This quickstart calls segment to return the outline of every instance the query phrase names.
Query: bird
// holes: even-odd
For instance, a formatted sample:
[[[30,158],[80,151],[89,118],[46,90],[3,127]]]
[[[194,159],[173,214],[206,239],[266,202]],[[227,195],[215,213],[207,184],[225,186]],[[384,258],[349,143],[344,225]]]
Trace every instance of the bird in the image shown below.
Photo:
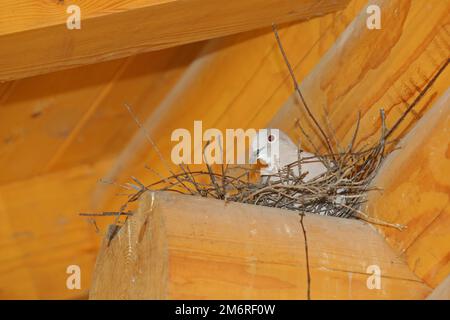
[[[250,152],[250,162],[253,164],[258,161],[267,166],[260,168],[261,181],[266,182],[273,176],[277,176],[278,172],[290,164],[297,162],[299,158],[303,159],[300,166],[296,165],[292,169],[296,177],[304,174],[303,181],[307,182],[319,176],[328,170],[325,166],[315,154],[303,151],[299,152],[299,148],[293,142],[288,135],[279,129],[268,128],[259,130],[252,140]],[[301,172],[299,172],[299,167],[301,167]]]

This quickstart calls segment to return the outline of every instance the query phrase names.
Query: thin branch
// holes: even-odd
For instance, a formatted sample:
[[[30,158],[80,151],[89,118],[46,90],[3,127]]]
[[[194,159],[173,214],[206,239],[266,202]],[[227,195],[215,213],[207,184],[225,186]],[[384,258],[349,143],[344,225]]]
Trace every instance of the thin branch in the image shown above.
[[[280,50],[287,66],[293,82],[295,90],[298,94],[308,114],[322,135],[325,140],[330,153],[330,154],[334,154],[334,153],[327,135],[325,133],[314,116],[307,104],[296,79],[295,74],[287,57],[287,55],[282,45],[280,38],[278,34],[277,26],[273,23],[272,27]]]

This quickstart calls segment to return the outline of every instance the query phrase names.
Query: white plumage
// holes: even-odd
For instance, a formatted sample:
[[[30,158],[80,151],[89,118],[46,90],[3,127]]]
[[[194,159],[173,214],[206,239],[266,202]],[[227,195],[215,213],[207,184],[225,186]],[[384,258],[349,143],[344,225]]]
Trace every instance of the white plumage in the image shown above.
[[[252,141],[251,148],[251,161],[255,162],[259,160],[264,164],[268,166],[263,168],[260,171],[262,177],[265,176],[277,175],[279,170],[290,164],[298,161],[299,157],[298,148],[286,134],[280,130],[276,129],[265,129],[259,131],[256,136]],[[308,181],[326,172],[326,168],[323,164],[314,154],[302,151],[300,154],[301,159],[303,159],[301,167],[301,174],[307,173],[303,181]],[[298,166],[294,166],[293,168],[295,176],[299,176]]]

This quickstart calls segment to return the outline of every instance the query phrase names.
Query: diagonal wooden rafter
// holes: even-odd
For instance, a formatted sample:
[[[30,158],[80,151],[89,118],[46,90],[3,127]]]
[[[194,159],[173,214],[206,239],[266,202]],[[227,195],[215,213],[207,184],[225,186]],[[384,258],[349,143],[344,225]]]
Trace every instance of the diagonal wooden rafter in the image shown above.
[[[361,146],[369,144],[379,138],[381,123],[378,110],[385,109],[388,127],[393,128],[398,119],[403,119],[389,139],[401,138],[407,134],[404,147],[400,152],[392,154],[379,173],[373,185],[385,190],[383,194],[371,193],[366,210],[369,215],[386,221],[408,225],[408,229],[402,232],[388,228],[379,228],[394,249],[404,254],[411,269],[430,286],[436,287],[450,272],[448,236],[449,223],[448,191],[448,181],[442,180],[440,172],[448,172],[448,134],[449,94],[448,87],[450,70],[447,66],[450,55],[450,37],[448,31],[450,20],[448,15],[449,3],[436,1],[432,7],[420,1],[393,0],[372,2],[380,6],[384,24],[381,30],[369,30],[365,27],[367,14],[363,10],[340,37],[315,68],[302,82],[300,87],[309,107],[331,137],[335,136],[346,146],[352,137],[358,113],[362,113],[357,143]],[[281,128],[290,133],[293,138],[303,138],[296,125],[297,120],[305,127],[316,145],[325,144],[318,130],[310,120],[302,102],[292,95],[271,122],[271,126]],[[403,118],[404,112],[412,105],[414,109]],[[379,44],[379,50],[372,49]]]

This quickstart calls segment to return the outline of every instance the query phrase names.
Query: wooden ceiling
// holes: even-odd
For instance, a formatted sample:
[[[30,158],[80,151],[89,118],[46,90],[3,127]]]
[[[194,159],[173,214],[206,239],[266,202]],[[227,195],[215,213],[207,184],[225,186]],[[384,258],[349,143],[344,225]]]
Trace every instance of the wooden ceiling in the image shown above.
[[[15,54],[2,49],[18,50],[19,42],[10,49],[8,43],[18,30],[6,29],[2,23],[0,42],[2,55],[0,68],[3,79],[22,78],[0,83],[0,216],[2,220],[0,235],[1,258],[0,267],[0,298],[81,298],[87,296],[91,274],[101,236],[95,233],[95,228],[77,214],[82,211],[116,209],[124,197],[114,197],[115,188],[97,182],[104,177],[121,180],[133,173],[147,181],[151,179],[143,169],[143,165],[152,153],[124,106],[130,104],[140,119],[147,123],[161,150],[167,155],[170,150],[168,135],[174,128],[191,127],[193,119],[202,119],[205,125],[219,128],[230,127],[264,126],[292,91],[287,72],[279,53],[270,27],[237,35],[189,44],[59,71],[59,65],[29,73],[46,73],[32,77],[26,72],[16,72],[13,60],[20,62]],[[300,79],[311,70],[363,5],[363,1],[356,1],[344,11],[324,16],[307,22],[288,25],[281,28],[280,34],[295,64],[302,63],[297,73]],[[12,19],[20,13],[30,19],[14,26],[25,32],[37,32],[51,25],[57,25],[61,16],[52,22],[55,4],[51,1],[28,6],[27,1],[13,1],[5,7],[16,8],[14,12],[1,12],[0,16]],[[65,285],[67,267],[70,263],[80,265],[82,272],[82,290],[68,290]],[[113,11],[108,1],[86,1],[88,8]],[[33,63],[37,66],[49,66],[53,56],[50,52],[48,58],[38,54]],[[253,26],[221,31],[213,37],[256,27]],[[133,1],[144,7],[155,1]],[[35,24],[44,14],[43,25]],[[96,57],[87,63],[96,62]]]
[[[144,167],[144,163],[163,173],[163,166],[124,107],[127,102],[144,123],[164,155],[168,157],[171,149],[170,134],[175,128],[191,128],[194,120],[202,120],[204,127],[227,128],[265,127],[279,112],[286,112],[292,105],[284,105],[292,93],[292,84],[270,27],[229,35],[267,24],[268,11],[256,12],[253,24],[242,24],[224,19],[216,22],[221,26],[214,34],[199,33],[199,38],[185,40],[177,38],[172,42],[181,45],[156,51],[141,53],[158,47],[158,39],[141,39],[145,44],[144,48],[128,51],[110,42],[93,43],[89,50],[98,53],[85,60],[82,52],[65,51],[45,56],[47,48],[35,42],[37,54],[30,54],[30,66],[26,70],[19,67],[21,60],[17,53],[23,44],[18,42],[25,33],[32,37],[61,25],[61,18],[51,14],[58,1],[48,1],[28,7],[29,1],[7,1],[8,5],[29,16],[29,20],[17,25],[17,29],[6,29],[0,23],[0,79],[9,80],[0,84],[0,257],[0,298],[48,298],[69,299],[86,298],[101,236],[95,233],[95,228],[77,213],[97,210],[117,210],[124,198],[116,195],[118,188],[97,182],[101,179],[124,182],[131,174],[148,183],[156,177]],[[411,28],[392,40],[392,50],[400,50],[399,60],[383,66],[385,77],[364,82],[357,90],[361,97],[374,84],[379,100],[358,100],[341,85],[348,77],[343,62],[347,58],[345,49],[333,45],[364,7],[366,0],[352,0],[344,10],[307,21],[284,24],[280,29],[280,35],[299,81],[308,76],[305,86],[310,98],[322,102],[322,87],[315,87],[317,76],[325,77],[324,71],[335,70],[329,79],[319,79],[334,85],[335,90],[327,91],[329,105],[346,111],[333,114],[333,122],[339,125],[338,132],[341,137],[347,136],[354,122],[349,115],[355,115],[360,106],[366,107],[364,132],[370,135],[376,122],[372,105],[387,101],[393,110],[414,99],[416,80],[422,84],[449,55],[449,20],[444,14],[449,7],[442,3],[433,11],[420,14],[423,4],[405,5],[406,21],[412,26],[419,24],[421,28]],[[118,1],[125,5],[119,8],[109,6],[110,1],[86,1],[90,23],[98,24],[108,18],[110,11],[118,13],[145,12],[154,4],[179,1]],[[80,265],[82,272],[82,290],[67,290],[66,285],[66,267],[72,264]],[[447,72],[434,86],[422,110],[426,110],[448,87],[449,76]],[[318,64],[330,48],[339,53],[336,59],[327,58]],[[408,43],[413,31],[420,35],[418,42]],[[372,50],[364,50],[361,57],[354,56],[349,59],[365,59]],[[287,3],[275,15],[285,18]],[[0,17],[14,18],[13,13],[2,11]],[[193,33],[206,27],[196,24],[189,34]],[[340,7],[340,1],[335,1],[336,7],[329,6],[325,13]],[[179,25],[170,35],[179,35],[182,29]],[[279,126],[289,129],[293,125],[281,121]],[[367,74],[378,67],[367,64]],[[231,23],[239,27],[231,30],[226,27]],[[98,221],[102,228],[111,221]],[[45,15],[44,24],[34,24]],[[210,38],[215,38],[187,44],[183,43]],[[277,7],[270,1],[269,11]],[[405,58],[411,59],[407,64],[402,64]],[[297,15],[287,20],[303,18]],[[68,63],[60,63],[62,56]]]

